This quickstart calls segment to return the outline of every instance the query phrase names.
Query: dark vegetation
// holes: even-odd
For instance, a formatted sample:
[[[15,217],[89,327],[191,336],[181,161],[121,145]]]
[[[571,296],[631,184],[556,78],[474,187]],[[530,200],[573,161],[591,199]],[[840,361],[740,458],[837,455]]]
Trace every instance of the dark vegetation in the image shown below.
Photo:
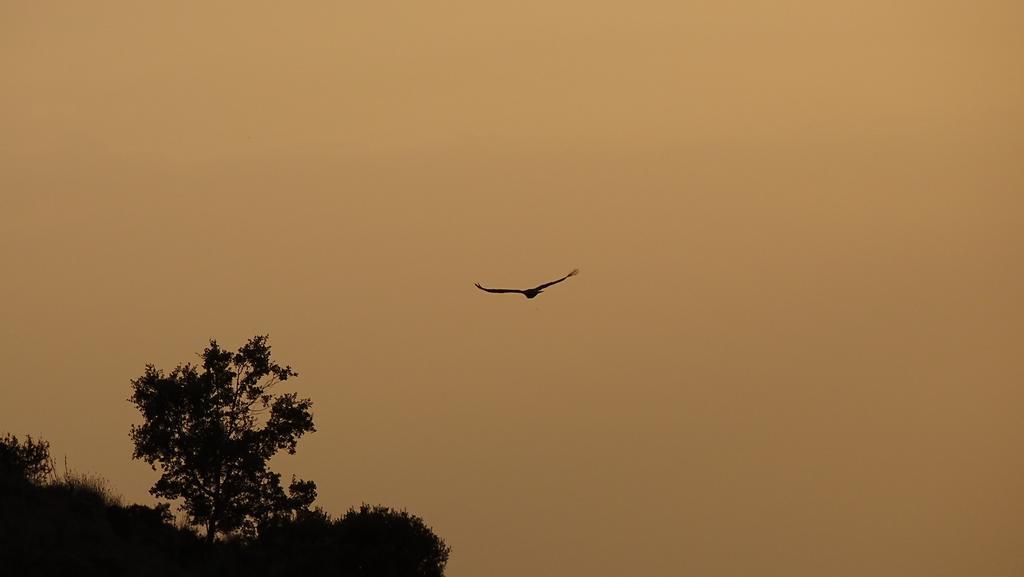
[[[314,482],[293,479],[287,494],[281,486],[279,475],[268,469],[268,460],[281,449],[294,454],[299,438],[314,430],[310,399],[299,399],[295,393],[272,394],[273,386],[298,375],[288,366],[283,367],[272,360],[266,337],[258,335],[235,352],[224,350],[213,340],[202,354],[202,366],[180,365],[166,375],[151,364],[132,384],[133,392],[129,400],[141,411],[145,422],[130,429],[135,448],[134,456],[163,471],[150,493],[158,497],[183,500],[182,508],[191,523],[205,526],[207,539],[212,542],[216,534],[238,532],[253,537],[259,524],[307,510],[317,496]]]
[[[278,475],[267,468],[267,460],[279,450],[295,451],[298,438],[313,430],[310,401],[289,393],[274,395],[269,388],[297,374],[272,362],[265,337],[256,337],[236,352],[225,351],[212,341],[202,355],[202,366],[182,365],[166,375],[150,365],[132,384],[132,402],[142,411],[143,423],[131,428],[136,457],[163,471],[150,492],[159,497],[179,500],[184,522],[175,522],[168,502],[155,505],[123,504],[101,477],[56,471],[47,442],[9,434],[0,438],[0,575],[288,576],[293,575],[363,577],[442,577],[450,549],[419,517],[387,507],[363,505],[336,519],[313,504],[316,494],[315,483],[293,479],[286,493]]]

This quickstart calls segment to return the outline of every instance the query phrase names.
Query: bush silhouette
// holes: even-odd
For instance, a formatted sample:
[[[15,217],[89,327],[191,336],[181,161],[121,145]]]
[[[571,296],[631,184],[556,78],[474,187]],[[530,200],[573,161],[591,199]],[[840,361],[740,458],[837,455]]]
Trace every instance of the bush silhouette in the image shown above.
[[[356,575],[363,577],[396,577],[403,576],[426,577],[441,577],[451,549],[419,518],[404,511],[396,511],[387,507],[362,505],[359,510],[351,510],[336,523],[337,538],[342,550],[343,574]]]
[[[383,506],[364,505],[357,510],[352,508],[340,519],[334,520],[318,509],[263,528],[254,549],[263,557],[259,561],[271,575],[288,575],[297,570],[306,575],[350,577],[442,577],[451,549],[419,517]]]
[[[49,443],[41,440],[33,440],[31,436],[26,436],[26,440],[22,442],[15,436],[9,433],[0,438],[0,482],[15,483],[22,482],[41,483],[47,480],[53,473],[52,461],[49,450]]]

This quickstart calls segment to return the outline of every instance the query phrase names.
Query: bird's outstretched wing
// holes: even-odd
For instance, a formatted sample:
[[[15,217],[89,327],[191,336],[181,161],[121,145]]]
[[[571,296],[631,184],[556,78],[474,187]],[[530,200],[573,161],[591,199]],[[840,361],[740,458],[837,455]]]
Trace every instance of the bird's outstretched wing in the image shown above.
[[[523,291],[516,289],[496,289],[488,288],[484,287],[478,283],[475,283],[475,286],[481,290],[492,293],[522,293]]]
[[[579,269],[575,269],[565,276],[559,279],[546,283],[540,285],[528,290],[538,291],[563,281],[570,277],[577,275],[579,273]]]

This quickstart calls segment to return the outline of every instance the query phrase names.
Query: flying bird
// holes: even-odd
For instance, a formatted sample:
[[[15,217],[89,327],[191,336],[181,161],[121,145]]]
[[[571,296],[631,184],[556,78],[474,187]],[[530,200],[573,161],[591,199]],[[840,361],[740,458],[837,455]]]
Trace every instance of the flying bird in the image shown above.
[[[526,298],[531,299],[539,295],[545,288],[561,282],[579,273],[579,269],[575,269],[562,278],[527,289],[499,289],[487,288],[475,282],[476,287],[484,291],[492,293],[518,293],[523,294]]]

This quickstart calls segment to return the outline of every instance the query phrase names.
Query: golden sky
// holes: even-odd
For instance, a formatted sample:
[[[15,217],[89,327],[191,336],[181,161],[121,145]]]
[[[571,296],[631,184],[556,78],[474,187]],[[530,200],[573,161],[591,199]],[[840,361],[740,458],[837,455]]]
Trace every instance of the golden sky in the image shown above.
[[[154,472],[131,459],[129,383],[149,362],[165,368],[193,359],[210,337],[234,348],[254,334],[269,333],[276,357],[300,371],[293,388],[314,401],[317,430],[276,467],[317,481],[321,505],[334,514],[365,501],[406,508],[426,519],[454,548],[449,576],[893,576],[1008,577],[1024,574],[1024,336],[1024,120],[1023,5],[998,0],[824,2],[807,0],[686,2],[546,0],[512,2],[48,2],[0,0],[0,366],[0,431],[43,436],[72,467],[105,475],[128,500],[148,502]],[[478,292],[472,283],[525,287],[559,277],[578,266],[583,272],[534,300]]]

